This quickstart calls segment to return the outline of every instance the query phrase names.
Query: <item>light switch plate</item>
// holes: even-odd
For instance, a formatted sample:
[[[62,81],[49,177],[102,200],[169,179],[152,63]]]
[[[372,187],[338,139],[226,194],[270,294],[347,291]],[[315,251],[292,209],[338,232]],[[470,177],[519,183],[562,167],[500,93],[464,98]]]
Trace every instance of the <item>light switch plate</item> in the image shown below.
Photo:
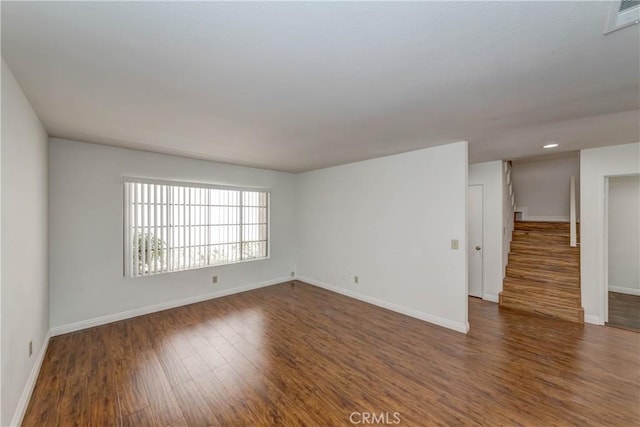
[[[459,247],[459,241],[456,239],[452,239],[451,242],[451,249],[457,250]]]

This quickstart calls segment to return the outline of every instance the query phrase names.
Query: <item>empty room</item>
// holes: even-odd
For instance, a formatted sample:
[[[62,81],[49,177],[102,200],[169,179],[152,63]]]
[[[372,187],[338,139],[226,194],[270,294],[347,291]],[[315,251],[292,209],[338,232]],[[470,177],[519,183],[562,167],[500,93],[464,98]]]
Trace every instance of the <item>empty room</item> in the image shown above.
[[[0,280],[0,427],[97,426],[352,426],[356,425],[453,426],[640,426],[640,185],[640,0],[607,1],[233,2],[1,1]]]

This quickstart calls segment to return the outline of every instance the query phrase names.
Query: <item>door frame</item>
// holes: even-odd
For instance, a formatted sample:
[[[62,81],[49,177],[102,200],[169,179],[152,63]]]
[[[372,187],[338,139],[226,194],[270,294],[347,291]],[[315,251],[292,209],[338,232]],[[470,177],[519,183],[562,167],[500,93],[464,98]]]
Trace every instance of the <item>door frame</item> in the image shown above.
[[[609,320],[609,299],[608,301],[609,275],[608,271],[609,269],[609,247],[608,243],[609,231],[609,179],[615,176],[604,176],[604,204],[603,202],[604,209],[604,222],[603,227],[604,231],[603,246],[603,284],[604,282],[603,291],[603,323],[606,324]]]
[[[484,249],[485,251],[484,239],[485,235],[484,231],[486,212],[485,213],[486,199],[486,192],[483,184],[468,184],[468,187],[480,187],[482,194],[481,201],[482,199],[481,220],[480,222],[481,226],[481,242],[480,242],[482,254],[481,270],[481,294],[480,299],[484,300],[485,288],[485,272],[486,274],[485,262]],[[471,243],[469,236],[470,236],[470,232],[468,230],[467,237],[467,245],[469,246]],[[467,297],[469,297],[469,286],[467,283]],[[468,265],[470,261],[470,256],[467,263]],[[469,247],[465,248],[468,252]],[[470,274],[471,272],[468,266],[469,272]]]
[[[604,195],[603,205],[604,209],[603,216],[604,220],[603,229],[603,261],[603,283],[604,285],[602,291],[603,313],[603,324],[606,324],[609,320],[609,244],[609,195],[610,179],[613,178],[636,176],[640,175],[639,173],[633,173],[627,174],[604,175]]]

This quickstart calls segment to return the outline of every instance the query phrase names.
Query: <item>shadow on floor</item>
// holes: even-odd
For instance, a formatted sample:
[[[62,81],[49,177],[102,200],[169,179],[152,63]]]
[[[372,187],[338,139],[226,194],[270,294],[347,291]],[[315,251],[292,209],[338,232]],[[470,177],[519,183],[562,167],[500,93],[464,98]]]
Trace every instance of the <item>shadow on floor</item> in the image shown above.
[[[640,332],[640,296],[626,294],[615,292],[608,292],[609,316],[609,321],[607,322],[607,326],[613,326]]]

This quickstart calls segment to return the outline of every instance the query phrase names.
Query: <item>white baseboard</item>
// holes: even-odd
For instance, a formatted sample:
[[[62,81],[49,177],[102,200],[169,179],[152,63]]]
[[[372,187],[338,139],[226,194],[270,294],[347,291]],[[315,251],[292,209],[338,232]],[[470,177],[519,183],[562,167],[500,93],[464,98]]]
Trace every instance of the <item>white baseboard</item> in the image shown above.
[[[483,296],[483,300],[489,301],[491,302],[498,303],[499,301],[499,297],[496,295],[490,294],[486,294],[486,292]]]
[[[584,317],[585,324],[586,323],[597,325],[604,325],[604,323],[598,316],[590,315],[585,314]]]
[[[28,378],[17,406],[11,421],[11,426],[14,427],[20,426],[23,420],[25,414],[39,374],[49,343],[52,334],[48,332],[45,337],[44,341],[38,354],[34,362],[34,364]]]
[[[323,283],[313,279],[298,276],[296,280],[337,293],[384,308],[412,317],[440,326],[460,332],[464,333],[468,333],[469,329],[469,323],[456,322],[433,315],[402,306],[373,297]]]
[[[640,296],[640,289],[629,288],[623,287],[613,286],[609,286],[608,289],[610,292],[614,292],[632,295],[635,295]]]
[[[134,309],[68,324],[51,328],[50,332],[51,336],[55,336],[77,331],[118,321],[165,310],[195,303],[261,288],[285,282],[291,281],[292,277],[283,277],[275,279],[227,289],[211,293],[199,295]]]

